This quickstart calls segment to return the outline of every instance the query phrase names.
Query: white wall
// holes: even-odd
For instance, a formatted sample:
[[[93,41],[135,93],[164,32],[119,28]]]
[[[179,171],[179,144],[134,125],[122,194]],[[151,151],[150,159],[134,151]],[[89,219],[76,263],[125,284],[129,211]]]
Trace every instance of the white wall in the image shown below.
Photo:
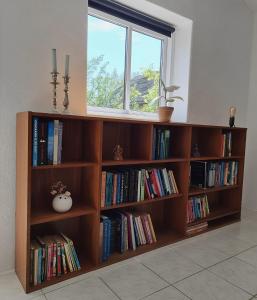
[[[72,111],[79,113],[84,110],[85,81],[84,77],[85,63],[85,21],[86,1],[82,0],[71,1],[67,0],[0,0],[0,7],[0,136],[0,254],[0,272],[14,267],[14,239],[15,205],[15,124],[16,112],[29,110],[36,111],[47,111],[51,105],[50,71],[51,67],[51,48],[57,48],[59,70],[63,75],[65,53],[69,53],[71,57],[71,72],[72,76],[70,97],[72,102]],[[57,91],[61,102],[63,98],[63,83]]]
[[[14,267],[14,223],[15,201],[15,115],[17,111],[31,110],[38,111],[48,111],[51,95],[49,84],[50,56],[50,48],[57,48],[59,61],[59,65],[63,71],[64,53],[71,53],[72,82],[71,89],[72,111],[78,113],[83,111],[85,85],[84,81],[85,55],[85,0],[72,1],[68,0],[0,0],[0,7],[0,153],[0,272]],[[193,122],[218,123],[222,124],[226,122],[228,106],[232,104],[239,108],[238,124],[245,125],[248,88],[252,14],[239,0],[153,0],[174,12],[187,16],[194,21],[189,120]],[[64,95],[59,88],[59,95]]]
[[[257,210],[257,190],[256,186],[257,170],[257,161],[256,157],[257,151],[257,141],[256,137],[257,125],[257,71],[257,12],[254,19],[253,43],[252,48],[251,68],[250,77],[249,102],[248,104],[247,125],[248,129],[247,144],[246,158],[245,173],[244,198],[244,203],[247,208]]]
[[[243,1],[239,0],[151,0],[151,2],[158,3],[163,6],[193,20],[193,31],[192,53],[191,68],[191,81],[189,103],[189,122],[200,123],[227,124],[228,116],[228,109],[230,105],[235,105],[238,109],[237,125],[246,125],[246,115],[248,94],[250,61],[249,57],[251,49],[252,31],[252,22],[253,18],[252,14]]]

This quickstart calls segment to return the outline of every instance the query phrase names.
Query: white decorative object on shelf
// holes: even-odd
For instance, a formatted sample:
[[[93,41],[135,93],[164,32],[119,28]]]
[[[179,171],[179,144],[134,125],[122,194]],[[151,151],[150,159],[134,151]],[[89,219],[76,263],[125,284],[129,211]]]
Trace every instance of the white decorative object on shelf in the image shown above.
[[[70,210],[72,206],[72,201],[71,194],[70,192],[66,192],[63,194],[59,194],[54,197],[52,204],[54,210],[59,213],[63,213],[68,211]]]
[[[72,206],[72,202],[71,193],[68,191],[66,191],[66,186],[60,181],[59,181],[51,187],[51,194],[55,196],[52,202],[52,206],[55,211],[59,213],[64,213],[70,210]]]

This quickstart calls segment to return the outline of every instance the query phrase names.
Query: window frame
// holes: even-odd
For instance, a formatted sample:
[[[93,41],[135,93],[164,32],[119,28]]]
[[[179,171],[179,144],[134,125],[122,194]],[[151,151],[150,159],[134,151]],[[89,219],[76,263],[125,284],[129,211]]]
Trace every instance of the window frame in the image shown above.
[[[173,51],[174,39],[174,32],[170,38],[161,34],[155,32],[143,27],[127,21],[106,13],[90,7],[88,7],[87,19],[89,15],[95,17],[122,27],[126,29],[125,61],[124,78],[124,90],[123,109],[110,108],[106,107],[102,107],[90,106],[87,102],[87,111],[93,113],[119,114],[126,115],[138,115],[148,117],[156,117],[157,112],[145,112],[135,111],[130,109],[130,87],[131,73],[132,35],[132,31],[147,35],[160,40],[162,45],[160,61],[160,69],[161,73],[160,76],[163,81],[167,84],[169,84],[173,73],[173,67],[174,55]],[[87,84],[86,87],[87,90]]]

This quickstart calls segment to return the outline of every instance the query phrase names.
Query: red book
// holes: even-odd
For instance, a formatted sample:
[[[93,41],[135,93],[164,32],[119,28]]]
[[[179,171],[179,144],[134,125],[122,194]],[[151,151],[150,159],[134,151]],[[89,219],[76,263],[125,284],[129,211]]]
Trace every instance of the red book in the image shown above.
[[[151,180],[154,192],[155,195],[159,197],[161,197],[160,191],[159,191],[156,179],[156,177],[153,171],[152,171],[150,175]]]

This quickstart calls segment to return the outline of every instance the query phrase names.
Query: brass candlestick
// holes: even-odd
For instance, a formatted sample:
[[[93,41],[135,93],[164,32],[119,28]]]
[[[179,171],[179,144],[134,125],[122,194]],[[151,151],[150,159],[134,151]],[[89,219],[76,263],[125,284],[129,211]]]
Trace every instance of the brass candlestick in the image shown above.
[[[65,86],[64,90],[65,94],[63,104],[64,108],[63,113],[69,113],[69,97],[68,93],[69,89],[68,86],[70,78],[68,75],[64,75],[66,76],[63,76],[64,82],[64,86]]]
[[[55,113],[59,112],[57,110],[57,86],[59,83],[57,80],[58,74],[60,74],[56,71],[52,71],[54,72],[51,72],[52,78],[52,82],[50,82],[53,86],[53,93],[52,110]]]

